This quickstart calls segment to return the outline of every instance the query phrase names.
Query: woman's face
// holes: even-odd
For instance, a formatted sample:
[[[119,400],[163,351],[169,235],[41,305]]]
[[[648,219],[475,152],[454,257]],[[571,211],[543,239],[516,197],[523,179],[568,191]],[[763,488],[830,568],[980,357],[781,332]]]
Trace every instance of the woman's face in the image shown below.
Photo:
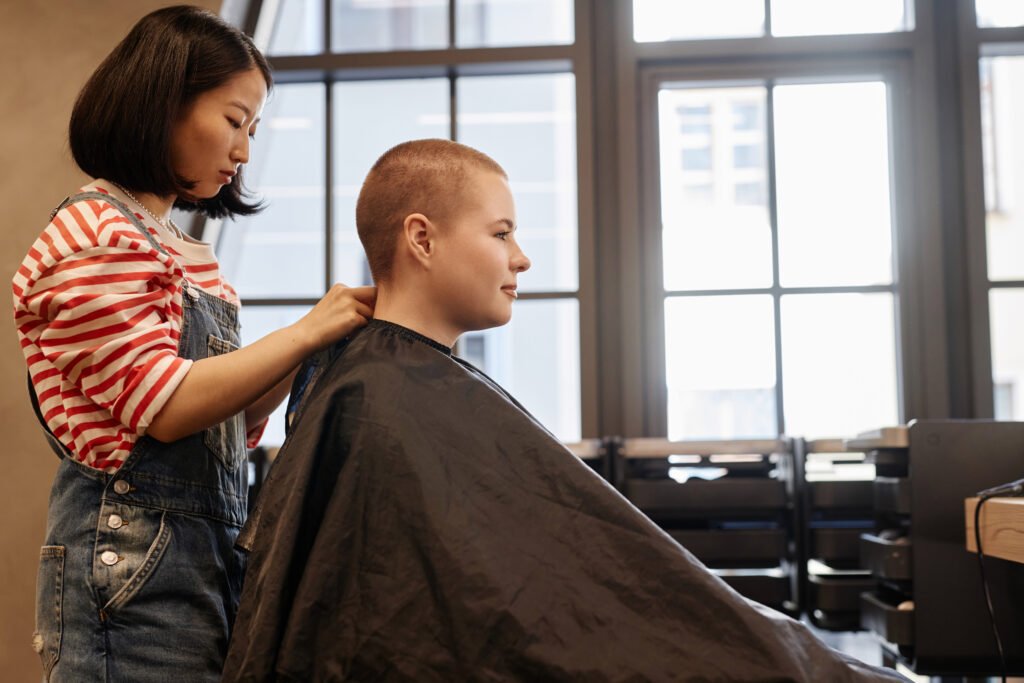
[[[438,319],[448,325],[452,336],[456,337],[467,331],[486,329],[503,325],[511,319],[513,302],[517,297],[517,277],[532,265],[515,239],[516,217],[514,200],[507,180],[504,176],[489,170],[471,169],[472,177],[456,200],[458,204],[436,236],[434,278],[431,284],[439,312]]]
[[[189,198],[206,199],[214,197],[224,185],[229,184],[241,165],[248,162],[251,139],[254,135],[267,97],[267,85],[261,72],[256,67],[236,75],[219,87],[200,94],[184,111],[174,126],[171,147],[171,162],[177,175],[196,184],[189,192]]]

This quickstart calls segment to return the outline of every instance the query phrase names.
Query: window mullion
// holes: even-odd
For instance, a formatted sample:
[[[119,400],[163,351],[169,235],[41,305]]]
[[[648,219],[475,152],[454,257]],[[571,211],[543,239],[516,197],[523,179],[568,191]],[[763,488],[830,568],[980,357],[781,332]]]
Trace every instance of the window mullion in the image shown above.
[[[777,430],[780,435],[785,434],[783,359],[781,310],[781,293],[778,217],[776,186],[774,103],[774,80],[767,80],[766,85],[766,139],[768,202],[772,249],[773,294],[775,357],[775,393]],[[766,0],[766,13],[769,7],[770,1]],[[766,14],[766,25],[769,20]]]
[[[334,282],[334,251],[333,246],[334,204],[333,200],[334,172],[333,166],[334,110],[334,89],[328,79],[323,84],[325,91],[325,149],[324,154],[326,191],[325,196],[325,239],[324,243],[325,257],[325,293],[330,289]]]
[[[334,177],[333,160],[334,116],[333,89],[330,77],[324,77],[325,99],[325,153],[324,157],[325,169],[325,207],[324,272],[324,292],[329,291],[334,282],[333,215],[333,195]],[[323,0],[323,55],[329,55],[332,50],[332,0]]]
[[[450,110],[449,123],[449,138],[453,141],[458,141],[458,128],[457,115],[458,109],[456,75],[454,69],[449,69],[448,75],[449,89],[449,106]]]

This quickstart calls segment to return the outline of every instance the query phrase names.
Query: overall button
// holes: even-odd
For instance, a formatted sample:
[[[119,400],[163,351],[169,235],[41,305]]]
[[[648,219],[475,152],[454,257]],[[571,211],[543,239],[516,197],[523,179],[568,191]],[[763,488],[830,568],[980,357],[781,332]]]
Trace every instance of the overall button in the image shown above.
[[[100,557],[101,561],[107,566],[111,566],[115,565],[118,561],[118,555],[113,551],[108,551],[103,552]]]
[[[116,480],[113,485],[114,491],[118,494],[126,494],[130,490],[130,486],[128,482],[124,480]]]
[[[119,515],[115,514],[111,514],[108,518],[107,523],[108,527],[112,529],[116,529],[120,528],[123,524],[123,519]]]

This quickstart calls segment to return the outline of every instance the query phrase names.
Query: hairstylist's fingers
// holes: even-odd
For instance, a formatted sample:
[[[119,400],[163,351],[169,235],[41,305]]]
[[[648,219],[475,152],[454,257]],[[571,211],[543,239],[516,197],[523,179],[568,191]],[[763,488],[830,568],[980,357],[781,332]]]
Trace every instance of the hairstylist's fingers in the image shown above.
[[[334,283],[328,291],[325,296],[341,296],[350,294],[352,292],[352,288],[349,287],[343,283]]]
[[[372,307],[375,303],[377,291],[376,287],[370,286],[361,286],[350,288],[351,293],[355,299]]]
[[[355,312],[368,320],[372,318],[373,314],[373,309],[369,306],[357,302]]]

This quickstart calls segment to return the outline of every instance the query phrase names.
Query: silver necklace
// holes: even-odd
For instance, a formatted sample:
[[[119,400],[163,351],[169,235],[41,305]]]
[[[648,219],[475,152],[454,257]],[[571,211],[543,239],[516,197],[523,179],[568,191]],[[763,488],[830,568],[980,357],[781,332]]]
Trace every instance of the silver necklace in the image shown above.
[[[181,230],[171,219],[165,220],[159,218],[152,213],[143,203],[124,187],[117,183],[111,182],[112,184],[140,207],[141,207],[146,214],[161,226],[167,230],[171,231],[179,240],[184,240],[184,236]]]

